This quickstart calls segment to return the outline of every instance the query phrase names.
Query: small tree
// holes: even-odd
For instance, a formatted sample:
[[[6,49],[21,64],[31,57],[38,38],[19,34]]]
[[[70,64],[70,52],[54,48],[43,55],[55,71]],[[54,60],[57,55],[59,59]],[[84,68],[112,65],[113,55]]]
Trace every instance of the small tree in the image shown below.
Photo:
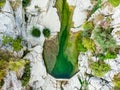
[[[41,33],[39,29],[40,28],[38,28],[34,26],[33,26],[31,31],[31,35],[34,37],[40,37]]]
[[[22,3],[23,7],[27,7],[30,3],[31,0],[23,0]]]
[[[48,28],[44,28],[46,29],[43,29],[43,32],[44,36],[48,38],[49,36],[50,38],[50,30]]]

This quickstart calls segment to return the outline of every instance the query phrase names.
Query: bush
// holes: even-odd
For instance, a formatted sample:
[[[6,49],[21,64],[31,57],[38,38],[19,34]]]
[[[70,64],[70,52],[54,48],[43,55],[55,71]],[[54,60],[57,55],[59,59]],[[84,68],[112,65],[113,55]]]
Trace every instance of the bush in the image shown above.
[[[2,41],[3,45],[10,44],[11,44],[11,45],[13,48],[13,50],[18,51],[22,49],[22,47],[21,43],[22,39],[19,37],[16,39],[11,38],[13,37],[7,36],[3,36],[3,40]]]
[[[111,59],[115,59],[117,56],[117,54],[113,52],[108,52],[105,54],[103,54],[101,53],[96,56],[101,60]]]
[[[44,28],[46,29],[43,29],[43,32],[44,36],[48,38],[50,35],[50,30],[48,28]]]
[[[103,52],[110,51],[108,50],[113,51],[114,51],[116,47],[117,47],[116,42],[113,38],[111,34],[112,30],[112,28],[102,29],[104,28],[99,27],[97,28],[95,28],[94,31],[94,39],[100,46],[103,51]]]
[[[115,86],[115,88],[119,88],[117,89],[120,90],[120,73],[119,73],[115,75],[114,74],[113,80],[112,80]]]
[[[94,27],[93,22],[89,21],[86,21],[83,25],[83,29],[86,30],[93,30]]]
[[[77,48],[78,52],[86,52],[87,50],[82,43],[82,39],[81,34],[80,34],[77,39]]]
[[[4,79],[0,80],[0,90],[1,90],[1,88],[4,84],[4,80],[2,80]]]
[[[102,61],[99,60],[98,62],[93,62],[90,66],[90,67],[93,72],[95,76],[101,77],[111,69],[110,66]]]
[[[9,36],[4,36],[3,35],[2,40],[3,38],[2,43],[5,45],[12,42],[13,40],[13,38]]]
[[[88,48],[86,49],[92,52],[96,51],[95,50],[95,45],[93,40],[92,39],[84,38],[83,39],[82,45],[83,44],[85,48]]]
[[[23,75],[21,79],[22,85],[22,86],[26,86],[29,82],[30,78],[30,62],[26,63]]]
[[[25,61],[20,59],[21,58],[14,57],[13,54],[10,53],[5,51],[0,50],[0,86],[3,85],[3,81],[2,81],[6,75],[9,70],[16,71],[16,72],[22,67],[23,67],[26,62]]]
[[[4,60],[0,59],[0,83],[6,75],[6,73],[8,69],[8,62]]]
[[[22,3],[23,7],[27,7],[30,3],[30,0],[23,0]]]
[[[4,6],[6,2],[6,0],[0,0],[0,8]]]
[[[41,33],[39,29],[40,28],[38,28],[34,26],[33,27],[31,31],[32,36],[35,37],[40,37]]]
[[[14,61],[10,60],[12,61],[9,61],[9,68],[10,70],[18,72],[18,70],[24,66],[26,62],[24,60]]]
[[[120,4],[120,0],[107,0],[115,7],[116,7]]]
[[[117,54],[113,52],[107,52],[105,56],[105,59],[115,59],[117,56]]]
[[[20,38],[18,38],[12,41],[12,46],[15,51],[18,51],[22,49],[23,48],[21,44],[22,39]]]
[[[91,36],[92,31],[90,30],[83,30],[81,34],[81,36],[86,38],[90,38]]]

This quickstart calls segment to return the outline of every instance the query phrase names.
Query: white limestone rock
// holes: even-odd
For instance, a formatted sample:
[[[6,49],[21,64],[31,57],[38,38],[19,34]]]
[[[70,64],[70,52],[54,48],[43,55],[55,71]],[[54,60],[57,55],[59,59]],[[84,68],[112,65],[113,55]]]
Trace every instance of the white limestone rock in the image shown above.
[[[27,30],[27,34],[25,39],[27,40],[28,44],[31,44],[31,46],[39,45],[43,46],[43,45],[45,38],[42,32],[42,31],[44,27],[40,25],[34,24],[32,24],[28,26]],[[31,31],[34,26],[38,28],[39,28],[39,29],[41,33],[40,37],[36,37],[32,36]]]
[[[2,88],[2,90],[22,90],[22,87],[20,81],[19,82],[16,76],[16,73],[11,71],[7,74],[7,75],[5,79],[4,80],[5,82]]]

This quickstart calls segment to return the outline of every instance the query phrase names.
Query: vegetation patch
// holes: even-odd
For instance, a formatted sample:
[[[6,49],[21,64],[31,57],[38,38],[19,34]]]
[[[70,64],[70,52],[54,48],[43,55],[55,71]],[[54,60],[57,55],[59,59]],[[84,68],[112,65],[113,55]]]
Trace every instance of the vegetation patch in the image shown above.
[[[76,42],[78,52],[86,52],[87,50],[87,48],[85,48],[82,42],[82,41],[81,32],[77,39],[77,44]]]
[[[95,45],[93,40],[88,38],[83,38],[83,42],[82,42],[85,48],[90,51],[93,52],[95,51]]]
[[[6,1],[7,0],[0,0],[0,8],[1,8],[5,5]]]
[[[83,29],[86,30],[93,30],[94,26],[93,22],[91,21],[86,21],[83,25]]]
[[[2,40],[3,38],[2,42],[4,46],[5,45],[10,44],[13,48],[13,50],[18,51],[22,49],[23,48],[21,43],[22,41],[23,40],[19,37],[18,37],[15,39],[11,38],[13,37],[7,36],[3,36]]]
[[[17,61],[10,60],[9,63],[9,69],[13,71],[17,71],[16,72],[26,64],[25,60],[21,60]]]
[[[120,73],[119,73],[115,75],[114,74],[113,80],[113,84],[114,82],[115,88],[118,88],[116,89],[120,90]]]
[[[36,28],[38,27],[33,26],[31,31],[31,35],[34,37],[38,37],[36,38],[40,37],[41,33],[39,29],[40,28]]]
[[[44,28],[46,29],[43,29],[43,35],[48,38],[49,36],[50,38],[50,30],[48,28]]]
[[[80,90],[88,90],[88,86],[89,84],[87,80],[86,79],[84,80],[81,79],[79,75],[78,78],[78,79],[80,83]]]
[[[90,67],[92,71],[95,76],[101,77],[105,74],[110,70],[111,70],[110,66],[104,62],[105,61],[100,60],[96,62],[93,62],[91,59],[89,62],[89,67]]]
[[[26,86],[29,82],[30,78],[30,62],[28,61],[25,65],[24,73],[23,74],[22,79],[21,77],[22,86]]]
[[[117,58],[117,54],[114,52],[107,52],[106,54],[100,53],[96,56],[101,60],[112,59],[113,59]]]
[[[4,80],[2,80],[4,79],[0,80],[0,90],[4,84]]]
[[[116,7],[120,4],[120,0],[107,0],[115,7]]]
[[[22,0],[22,3],[23,7],[28,7],[26,6],[30,5],[31,0]]]
[[[11,70],[17,72],[18,72],[18,70],[22,68],[23,66],[24,68],[24,66],[26,62],[26,61],[21,59],[17,57],[14,57],[13,54],[7,51],[0,50],[0,82],[2,86],[4,84],[2,83],[4,78],[9,70]]]
[[[113,51],[114,53],[115,48],[117,48],[116,42],[113,38],[111,34],[111,33],[113,29],[114,28],[110,28],[110,27],[106,29],[105,29],[101,27],[98,27],[94,29],[94,39],[100,46],[103,52],[108,51]]]

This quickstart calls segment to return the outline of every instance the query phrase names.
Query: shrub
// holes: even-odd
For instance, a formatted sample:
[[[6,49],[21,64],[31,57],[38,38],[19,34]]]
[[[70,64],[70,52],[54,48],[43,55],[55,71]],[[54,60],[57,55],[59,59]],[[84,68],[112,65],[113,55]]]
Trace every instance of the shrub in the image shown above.
[[[81,36],[86,38],[90,38],[91,36],[92,31],[90,30],[83,30],[81,34]]]
[[[116,42],[113,38],[111,34],[112,30],[112,28],[102,29],[104,28],[99,27],[97,28],[95,28],[94,31],[94,40],[99,44],[101,48],[104,52],[109,51],[109,50],[114,51],[116,47],[117,47]]]
[[[22,47],[21,43],[22,39],[20,38],[18,38],[12,41],[12,46],[15,51],[18,51],[22,49]]]
[[[79,75],[78,78],[78,79],[80,83],[80,90],[88,90],[88,86],[89,84],[87,80],[86,79],[84,80],[81,79]]]
[[[0,59],[0,83],[6,75],[6,73],[8,69],[8,65],[7,61],[6,61],[2,59]]]
[[[7,36],[3,36],[3,40],[2,41],[3,45],[10,44],[11,44],[11,45],[13,48],[13,50],[18,51],[22,49],[22,47],[21,43],[22,39],[19,37],[16,39],[11,38],[13,37]]]
[[[23,75],[21,79],[22,85],[22,86],[26,86],[29,82],[30,78],[30,62],[26,63]]]
[[[38,28],[34,26],[33,27],[31,31],[32,36],[35,37],[40,37],[41,33],[39,29],[40,28]]]
[[[114,52],[108,52],[105,54],[103,54],[101,53],[96,56],[101,60],[111,59],[115,59],[117,56],[118,55]]]
[[[0,8],[4,6],[6,2],[6,0],[0,0]]]
[[[43,29],[43,32],[44,36],[48,38],[50,35],[50,30],[48,28],[44,28],[46,29]]]
[[[113,52],[107,52],[105,56],[105,59],[115,59],[117,56],[117,54]]]
[[[89,21],[86,21],[83,25],[83,29],[86,30],[93,30],[94,27],[93,22]]]
[[[120,74],[119,72],[118,74],[114,75],[113,80],[112,80],[115,86],[115,88],[119,88],[118,90],[120,89]]]
[[[90,67],[93,72],[95,76],[101,77],[111,69],[109,65],[100,60],[97,62],[93,62],[90,66]]]
[[[97,57],[101,60],[104,60],[105,59],[105,55],[103,53],[99,53],[98,55],[97,53]]]
[[[92,39],[84,38],[83,39],[82,45],[83,44],[85,48],[88,48],[86,49],[92,52],[96,51],[95,50],[95,45],[93,40]]]
[[[115,7],[116,7],[120,4],[120,0],[107,0]]]
[[[82,43],[82,39],[81,34],[80,34],[77,39],[77,50],[80,52],[86,52],[87,50]]]
[[[31,0],[23,0],[22,3],[23,7],[27,7],[30,3]]]
[[[97,1],[97,2],[93,7],[91,11],[90,17],[93,13],[95,13],[100,7],[101,9],[102,4],[102,0],[94,0],[92,1]]]
[[[2,40],[3,38],[2,43],[5,45],[13,41],[13,38],[9,36],[4,36],[3,35]]]
[[[2,81],[6,75],[9,70],[16,71],[16,72],[22,67],[23,67],[26,62],[25,61],[20,59],[21,58],[14,57],[13,54],[10,53],[5,51],[0,50],[0,86],[3,85],[4,82]]]
[[[2,80],[4,79],[0,80],[0,90],[1,88],[4,84],[4,80]]]
[[[18,72],[18,70],[24,66],[26,62],[24,60],[14,61],[10,60],[12,61],[9,61],[9,68],[10,70]]]

